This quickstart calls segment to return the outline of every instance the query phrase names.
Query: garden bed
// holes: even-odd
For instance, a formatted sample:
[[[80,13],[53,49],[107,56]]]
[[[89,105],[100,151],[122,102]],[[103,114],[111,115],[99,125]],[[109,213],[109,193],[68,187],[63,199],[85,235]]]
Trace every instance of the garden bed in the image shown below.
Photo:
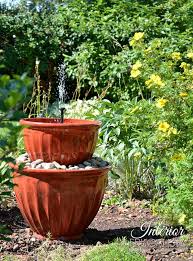
[[[184,242],[183,238],[191,238],[191,235],[186,235],[181,237],[172,237],[166,238],[158,236],[141,236],[145,233],[141,231],[141,227],[144,223],[148,226],[154,227],[159,220],[157,217],[152,216],[150,209],[146,206],[146,202],[142,201],[134,201],[127,203],[124,207],[117,205],[103,205],[92,223],[87,230],[84,236],[81,240],[70,242],[66,242],[61,239],[52,241],[48,240],[40,240],[35,238],[30,230],[27,226],[22,217],[14,201],[7,207],[0,209],[0,222],[9,224],[13,234],[10,235],[11,241],[0,241],[0,258],[11,254],[23,260],[37,260],[36,255],[40,248],[46,245],[47,252],[55,249],[59,246],[63,246],[71,256],[74,259],[86,250],[96,245],[104,244],[112,241],[117,238],[125,237],[129,240],[134,241],[134,245],[147,257],[147,260],[163,260],[171,260],[175,261],[180,260],[192,260],[191,251],[191,247],[193,250],[193,243],[190,239],[186,242]],[[133,236],[138,237],[143,237],[140,239],[134,239]]]

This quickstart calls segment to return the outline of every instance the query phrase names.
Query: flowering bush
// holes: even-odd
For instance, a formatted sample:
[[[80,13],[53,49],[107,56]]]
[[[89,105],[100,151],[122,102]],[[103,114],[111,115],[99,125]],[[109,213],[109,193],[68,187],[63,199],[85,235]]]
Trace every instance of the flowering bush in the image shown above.
[[[193,210],[193,183],[192,166],[193,152],[192,153],[193,142],[193,50],[190,45],[182,54],[179,50],[173,51],[167,48],[168,44],[167,40],[163,39],[155,39],[149,42],[145,42],[146,35],[141,32],[137,32],[131,40],[130,44],[136,54],[132,61],[132,65],[129,72],[134,85],[139,92],[138,97],[131,101],[127,100],[127,94],[122,95],[122,100],[116,103],[112,103],[106,100],[91,102],[80,109],[80,101],[76,114],[81,111],[82,115],[87,115],[87,117],[96,117],[104,123],[101,130],[98,151],[103,156],[112,161],[114,175],[121,178],[121,182],[122,186],[121,193],[128,197],[130,197],[137,192],[139,187],[141,192],[151,191],[155,198],[154,213],[160,212],[168,219],[176,224],[182,224],[189,228],[193,229],[193,220],[192,216]],[[91,110],[88,108],[92,106]]]
[[[193,139],[193,119],[192,114],[193,110],[192,106],[193,102],[193,46],[188,46],[188,49],[181,53],[177,50],[173,52],[167,49],[168,43],[163,39],[155,39],[148,43],[144,43],[144,36],[141,32],[141,38],[138,37],[139,33],[136,33],[130,43],[132,47],[138,54],[137,60],[133,61],[133,65],[130,72],[130,77],[135,79],[137,86],[141,88],[140,95],[142,100],[146,98],[150,101],[154,109],[150,109],[149,114],[152,128],[149,134],[149,140],[144,140],[139,136],[140,144],[147,149],[149,159],[154,166],[157,188],[160,188],[157,198],[160,204],[157,210],[161,210],[164,215],[175,223],[179,223],[193,228],[193,199],[192,195],[193,191],[192,159],[193,155],[192,151]]]

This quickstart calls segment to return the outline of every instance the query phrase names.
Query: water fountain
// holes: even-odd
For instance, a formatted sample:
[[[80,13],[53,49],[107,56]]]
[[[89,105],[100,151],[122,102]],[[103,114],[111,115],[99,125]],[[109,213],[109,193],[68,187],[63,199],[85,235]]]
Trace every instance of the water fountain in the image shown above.
[[[98,211],[102,201],[107,181],[107,174],[110,168],[108,163],[97,157],[93,157],[98,135],[98,130],[100,126],[100,122],[93,120],[71,119],[63,119],[64,107],[60,107],[61,111],[61,118],[35,118],[23,119],[19,122],[26,128],[23,129],[24,141],[27,153],[21,156],[16,161],[24,163],[24,167],[21,171],[17,168],[14,174],[14,183],[17,184],[14,189],[18,205],[23,216],[32,229],[35,233],[44,237],[49,233],[53,239],[61,238],[70,240],[80,238],[94,218]],[[59,87],[59,97],[65,93],[62,89],[65,85],[60,84]],[[64,99],[59,101],[63,103]]]
[[[63,123],[64,115],[65,105],[66,99],[67,101],[68,95],[66,89],[66,67],[65,63],[61,63],[63,64],[59,65],[58,70],[58,86],[59,102],[59,109],[61,112],[61,123]]]

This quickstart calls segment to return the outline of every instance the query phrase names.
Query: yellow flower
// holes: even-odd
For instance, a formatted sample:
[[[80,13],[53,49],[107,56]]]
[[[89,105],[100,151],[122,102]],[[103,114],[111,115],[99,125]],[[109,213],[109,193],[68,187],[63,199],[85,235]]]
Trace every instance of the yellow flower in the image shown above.
[[[158,127],[159,130],[163,132],[167,132],[170,127],[170,125],[166,122],[161,122]]]
[[[132,70],[137,70],[142,67],[142,65],[140,61],[138,61],[132,66]]]
[[[146,80],[145,83],[149,88],[150,86],[152,83],[152,82],[149,78],[149,80]]]
[[[143,51],[147,54],[151,52],[153,50],[151,49],[153,48],[149,47]]]
[[[144,32],[136,32],[133,37],[134,40],[137,41],[138,41],[144,37]]]
[[[134,46],[136,43],[137,42],[133,39],[128,43],[132,46]]]
[[[140,157],[141,156],[141,152],[137,152],[132,156],[136,157]]]
[[[168,135],[172,134],[176,135],[177,133],[177,129],[173,127],[170,127],[168,131]]]
[[[162,99],[157,100],[156,106],[157,108],[161,108],[165,106],[165,104],[169,101],[166,99],[160,98]]]
[[[187,57],[193,59],[193,52],[189,52],[187,55]]]
[[[171,159],[175,161],[183,160],[184,159],[184,155],[179,153],[177,153],[173,155]]]
[[[179,219],[178,220],[179,224],[184,224],[186,217],[186,215],[185,214],[181,214]]]
[[[156,75],[152,75],[151,78],[154,83],[160,86],[164,85],[163,84],[161,80],[160,76]]]
[[[133,46],[134,46],[136,42],[133,38],[130,42],[130,45]]]
[[[130,42],[130,45],[133,46],[140,40],[144,37],[144,33],[142,32],[136,32]]]
[[[179,96],[182,97],[187,97],[188,95],[188,93],[186,92],[180,92]]]
[[[182,62],[180,66],[182,68],[185,70],[188,70],[190,66],[191,65],[185,62]]]
[[[173,52],[171,55],[172,59],[177,61],[181,59],[181,55],[180,52]]]
[[[162,81],[160,76],[158,75],[153,74],[149,77],[151,78],[144,83],[149,87],[151,87],[153,85],[159,85],[157,86],[161,87],[165,85]]]
[[[133,70],[132,68],[131,73],[131,77],[133,78],[137,78],[140,74],[141,73],[140,70]]]

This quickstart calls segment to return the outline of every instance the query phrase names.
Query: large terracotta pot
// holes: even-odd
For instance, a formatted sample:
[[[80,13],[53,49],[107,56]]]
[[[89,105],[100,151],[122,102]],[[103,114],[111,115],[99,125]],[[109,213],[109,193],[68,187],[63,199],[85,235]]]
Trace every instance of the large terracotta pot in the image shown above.
[[[33,231],[45,237],[49,231],[54,239],[55,238],[63,237],[65,239],[75,239],[80,238],[82,234],[92,221],[97,213],[101,204],[103,198],[105,187],[107,183],[107,172],[109,171],[109,167],[105,167],[100,169],[78,170],[51,170],[24,169],[21,175],[16,172],[14,174],[14,183],[17,184],[14,188],[17,202],[21,212],[24,218],[30,226]]]
[[[100,126],[100,122],[92,120],[69,119],[65,119],[64,123],[60,123],[60,119],[48,118],[31,118],[20,120],[20,124],[28,127],[23,129],[24,138],[24,142],[26,150],[31,160],[41,159],[45,162],[49,162],[56,161],[61,164],[77,164],[82,162],[92,157],[95,149],[98,136],[98,130]]]

